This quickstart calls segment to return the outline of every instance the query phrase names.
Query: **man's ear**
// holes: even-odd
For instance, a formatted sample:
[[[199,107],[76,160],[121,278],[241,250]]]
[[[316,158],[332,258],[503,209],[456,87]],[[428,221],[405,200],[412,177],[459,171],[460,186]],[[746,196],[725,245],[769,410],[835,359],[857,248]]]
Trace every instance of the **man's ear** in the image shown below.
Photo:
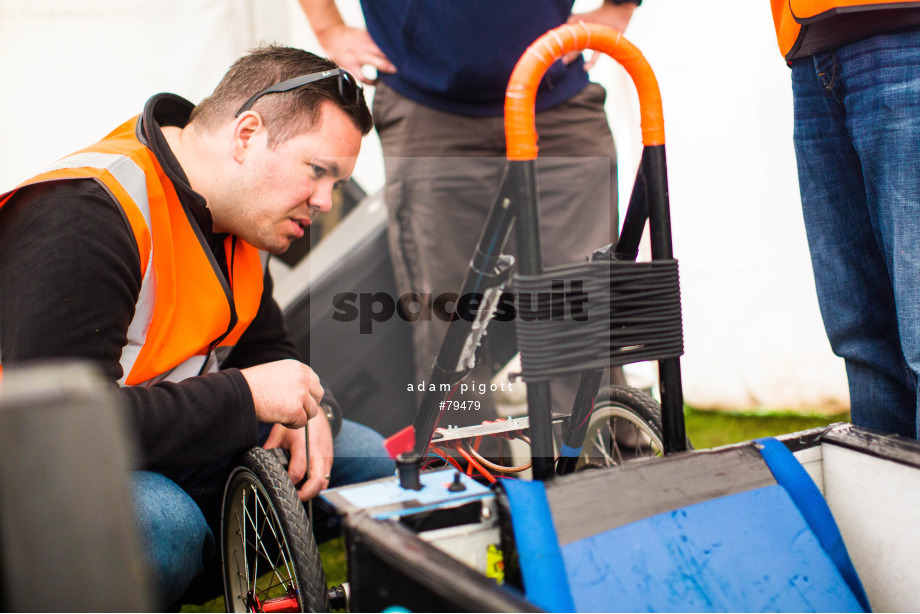
[[[238,162],[242,162],[253,144],[255,136],[265,129],[261,116],[256,112],[250,110],[245,112],[238,117],[234,125],[233,140],[233,148],[234,160]]]

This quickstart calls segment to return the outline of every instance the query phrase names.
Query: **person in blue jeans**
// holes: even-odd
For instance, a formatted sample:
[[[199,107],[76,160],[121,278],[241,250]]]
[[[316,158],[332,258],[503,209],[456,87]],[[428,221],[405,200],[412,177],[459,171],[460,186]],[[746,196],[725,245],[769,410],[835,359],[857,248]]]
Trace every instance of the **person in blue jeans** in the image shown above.
[[[791,68],[794,109],[794,141],[804,218],[821,312],[832,350],[846,361],[852,422],[860,427],[918,438],[918,375],[920,371],[920,87],[920,9],[878,9],[871,3],[829,13],[803,27],[783,13],[789,3],[774,1],[774,15],[781,47]],[[800,19],[807,7],[791,7]]]

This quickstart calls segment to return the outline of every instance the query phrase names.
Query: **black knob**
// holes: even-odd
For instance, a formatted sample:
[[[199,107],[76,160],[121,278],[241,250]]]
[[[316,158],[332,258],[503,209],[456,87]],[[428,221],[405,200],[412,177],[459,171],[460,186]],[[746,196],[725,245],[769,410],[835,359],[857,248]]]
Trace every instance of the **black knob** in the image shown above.
[[[453,481],[447,489],[451,492],[460,492],[466,490],[467,487],[461,482],[461,475],[459,472],[455,472]]]

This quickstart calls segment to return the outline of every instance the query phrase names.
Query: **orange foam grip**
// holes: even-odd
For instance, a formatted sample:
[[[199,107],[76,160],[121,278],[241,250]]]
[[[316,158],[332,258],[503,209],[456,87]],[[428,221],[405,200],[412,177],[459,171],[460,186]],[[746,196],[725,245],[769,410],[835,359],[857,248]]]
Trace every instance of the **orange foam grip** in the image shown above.
[[[605,53],[621,64],[631,77],[637,90],[640,104],[642,140],[644,146],[664,145],[664,126],[660,92],[656,77],[640,51],[617,30],[596,24],[579,23],[562,25],[546,33],[529,46],[516,65],[506,90],[505,109],[505,128],[508,160],[534,160],[537,156],[537,137],[535,125],[535,105],[537,89],[544,74],[553,63],[569,52],[590,49]]]

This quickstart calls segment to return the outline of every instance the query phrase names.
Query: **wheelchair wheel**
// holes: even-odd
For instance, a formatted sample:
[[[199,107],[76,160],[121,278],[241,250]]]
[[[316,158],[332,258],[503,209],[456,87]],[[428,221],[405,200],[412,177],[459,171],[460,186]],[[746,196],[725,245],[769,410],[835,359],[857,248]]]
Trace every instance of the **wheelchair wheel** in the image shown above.
[[[577,469],[613,466],[632,460],[662,456],[664,452],[661,411],[660,405],[649,395],[637,389],[626,386],[612,386],[599,391],[592,414],[589,421],[582,451],[577,464]]]
[[[224,495],[221,524],[221,546],[224,580],[225,603],[228,612],[329,612],[329,606],[324,574],[319,554],[305,510],[284,468],[273,454],[257,446],[246,452],[228,480]]]

